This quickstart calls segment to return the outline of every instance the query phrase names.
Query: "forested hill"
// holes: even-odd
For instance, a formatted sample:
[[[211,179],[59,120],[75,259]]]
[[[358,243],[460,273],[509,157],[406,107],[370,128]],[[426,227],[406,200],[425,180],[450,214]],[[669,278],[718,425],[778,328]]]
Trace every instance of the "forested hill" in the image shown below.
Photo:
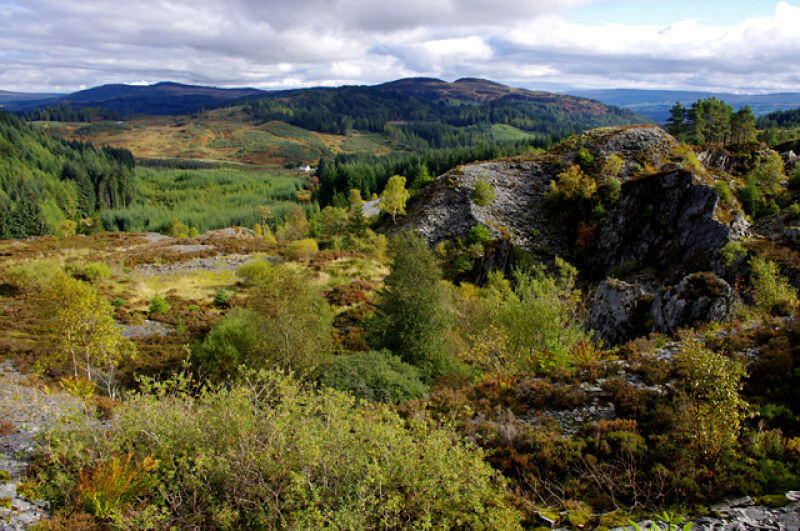
[[[21,112],[44,107],[69,106],[75,109],[91,108],[101,108],[109,112],[114,112],[121,116],[136,115],[160,115],[187,114],[206,107],[215,107],[234,99],[263,94],[266,92],[255,89],[228,89],[163,82],[147,86],[115,84],[91,88],[55,98],[32,101],[11,102],[6,105],[6,110]]]
[[[394,137],[421,138],[434,147],[465,145],[471,142],[458,138],[474,129],[499,124],[510,125],[528,133],[561,136],[600,126],[648,122],[648,120],[631,111],[605,105],[596,101],[565,95],[516,89],[489,81],[468,78],[451,83],[429,78],[402,79],[379,86],[349,86],[334,88],[314,88],[280,92],[248,101],[245,109],[253,119],[263,121],[278,120],[311,130],[329,133],[346,134],[353,130],[387,133]]]
[[[100,209],[121,207],[131,202],[134,194],[133,169],[134,162],[130,151],[106,147],[99,151],[90,144],[64,141],[52,138],[28,125],[13,115],[0,111],[0,240],[61,232],[71,232],[80,227],[79,220],[91,217]],[[92,224],[87,222],[82,227],[90,229]]]

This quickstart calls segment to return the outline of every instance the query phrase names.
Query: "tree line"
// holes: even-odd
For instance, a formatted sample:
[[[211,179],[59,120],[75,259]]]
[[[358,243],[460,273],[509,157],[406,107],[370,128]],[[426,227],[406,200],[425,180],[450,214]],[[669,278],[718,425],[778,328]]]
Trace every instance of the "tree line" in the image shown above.
[[[745,106],[734,112],[732,107],[716,97],[712,97],[695,101],[689,108],[683,107],[679,101],[670,109],[670,116],[667,121],[666,130],[680,141],[697,144],[712,143],[723,145],[729,145],[742,144],[756,140],[756,121],[749,106]]]
[[[784,129],[800,127],[800,108],[794,109],[773,112],[759,117],[756,121],[757,128],[762,130],[774,128],[779,128]]]
[[[55,106],[39,107],[20,114],[26,121],[49,121],[72,122],[93,122],[99,120],[122,120],[121,116],[117,111],[95,107],[89,107],[76,109],[67,104],[60,104]]]

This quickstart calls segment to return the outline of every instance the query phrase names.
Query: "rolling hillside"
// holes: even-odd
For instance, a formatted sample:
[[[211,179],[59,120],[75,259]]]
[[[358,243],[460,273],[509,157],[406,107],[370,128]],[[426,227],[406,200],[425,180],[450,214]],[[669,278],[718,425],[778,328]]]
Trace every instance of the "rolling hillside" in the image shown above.
[[[43,125],[56,133],[71,139],[91,142],[96,145],[109,145],[130,150],[137,159],[182,159],[260,165],[283,164],[291,162],[313,163],[324,155],[330,157],[340,153],[361,153],[378,154],[390,152],[390,148],[383,137],[369,133],[346,136],[318,133],[280,122],[255,124],[245,118],[238,108],[209,110],[194,117],[142,117],[127,121],[104,121],[89,123],[73,123],[49,122]]]
[[[598,126],[619,125],[649,121],[631,111],[610,106],[588,99],[545,92],[536,92],[508,87],[491,81],[468,78],[451,83],[429,78],[410,78],[376,86],[349,86],[334,88],[316,88],[279,92],[261,98],[248,100],[245,109],[253,119],[261,121],[280,120],[307,129],[329,133],[346,134],[353,129],[384,133],[390,125],[396,137],[420,137],[432,147],[444,147],[469,143],[461,128],[472,126],[483,127],[499,124],[509,125],[531,134],[562,136]]]

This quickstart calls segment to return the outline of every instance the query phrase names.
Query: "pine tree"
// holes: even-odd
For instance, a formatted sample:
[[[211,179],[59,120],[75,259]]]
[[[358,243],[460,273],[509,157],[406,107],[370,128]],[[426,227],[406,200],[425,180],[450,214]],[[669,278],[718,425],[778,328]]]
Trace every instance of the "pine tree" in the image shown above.
[[[667,120],[667,124],[665,128],[669,133],[679,140],[683,140],[686,134],[686,121],[688,110],[682,106],[680,102],[676,102],[674,106],[670,110],[670,116]]]

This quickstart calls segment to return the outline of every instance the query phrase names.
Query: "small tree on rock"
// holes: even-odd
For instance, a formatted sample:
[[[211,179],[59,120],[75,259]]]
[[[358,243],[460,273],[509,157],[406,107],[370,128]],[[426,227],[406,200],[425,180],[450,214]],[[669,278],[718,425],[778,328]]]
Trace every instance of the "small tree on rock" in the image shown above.
[[[380,211],[389,213],[392,217],[393,223],[396,223],[396,215],[405,215],[405,206],[410,194],[405,188],[406,178],[399,175],[394,175],[389,179],[380,199]]]

